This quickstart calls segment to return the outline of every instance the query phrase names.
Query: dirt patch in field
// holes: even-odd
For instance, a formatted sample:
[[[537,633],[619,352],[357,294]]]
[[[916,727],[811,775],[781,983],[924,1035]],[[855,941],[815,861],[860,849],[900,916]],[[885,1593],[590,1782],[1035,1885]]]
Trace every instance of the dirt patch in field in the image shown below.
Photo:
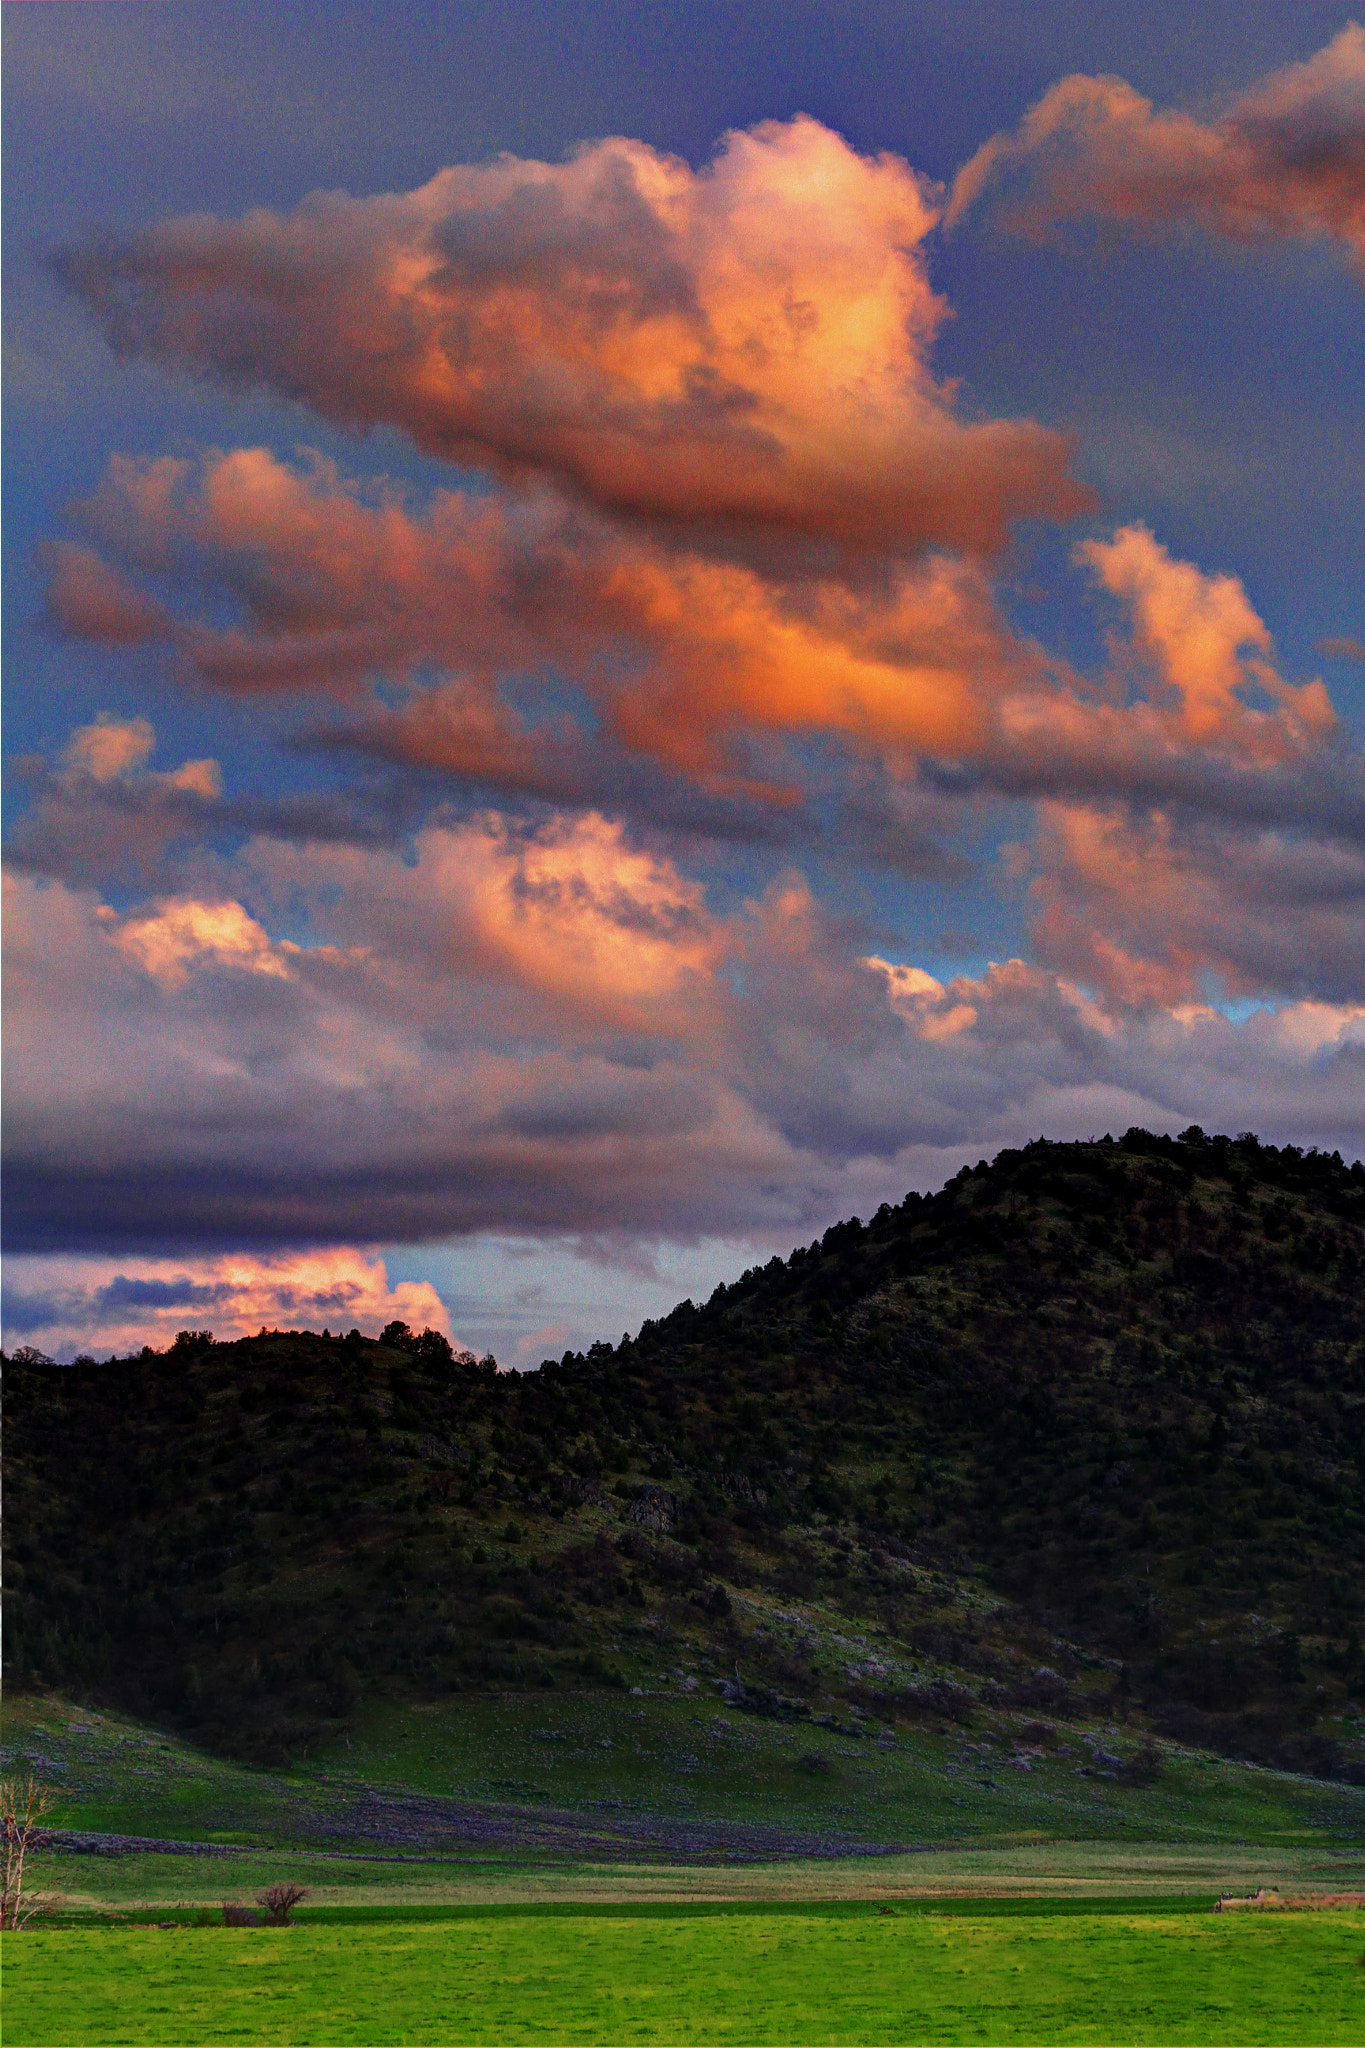
[[[1221,1897],[1211,1909],[1215,1912],[1248,1911],[1257,1912],[1356,1910],[1365,1909],[1365,1892],[1354,1891],[1281,1894],[1274,1888],[1263,1888],[1248,1897]]]

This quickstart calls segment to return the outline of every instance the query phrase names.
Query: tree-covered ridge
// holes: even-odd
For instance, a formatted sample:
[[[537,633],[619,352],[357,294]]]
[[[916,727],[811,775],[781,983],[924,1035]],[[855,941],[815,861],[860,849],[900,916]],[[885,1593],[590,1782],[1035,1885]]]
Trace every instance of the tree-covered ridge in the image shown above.
[[[1190,1130],[1182,1137],[1032,1145],[963,1171],[939,1193],[856,1219],[625,1339],[515,1377],[392,1326],[382,1342],[279,1332],[229,1346],[190,1332],[173,1353],[69,1368],[12,1361],[7,1374],[11,1550],[24,1575],[8,1643],[11,1668],[172,1714],[228,1748],[284,1751],[347,1714],[362,1689],[635,1683],[684,1635],[744,1681],[749,1706],[796,1714],[970,1713],[982,1699],[1056,1713],[1121,1710],[1177,1738],[1324,1773],[1358,1768],[1337,1717],[1363,1673],[1360,1646],[1365,1555],[1365,1167]]]

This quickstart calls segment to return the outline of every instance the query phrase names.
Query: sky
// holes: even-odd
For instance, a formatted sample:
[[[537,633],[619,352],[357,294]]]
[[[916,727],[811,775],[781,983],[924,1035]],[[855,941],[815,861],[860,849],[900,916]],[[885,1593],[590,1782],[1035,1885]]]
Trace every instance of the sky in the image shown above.
[[[433,1326],[514,1368],[589,1345],[1006,1145],[1192,1124],[1360,1156],[1365,1125],[1364,30],[1336,7],[1290,4],[816,4],[187,5],[178,0],[5,0],[5,1340],[64,1358],[168,1342],[178,1328]]]

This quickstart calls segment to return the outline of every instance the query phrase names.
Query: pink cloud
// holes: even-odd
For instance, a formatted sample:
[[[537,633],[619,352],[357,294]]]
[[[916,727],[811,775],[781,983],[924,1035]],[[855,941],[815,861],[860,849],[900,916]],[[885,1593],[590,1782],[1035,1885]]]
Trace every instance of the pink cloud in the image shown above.
[[[1206,998],[1213,986],[1231,995],[1267,998],[1331,991],[1344,999],[1359,983],[1359,962],[1365,947],[1365,861],[1359,847],[1270,830],[1238,833],[1216,824],[1183,821],[1160,809],[1051,803],[1040,806],[1034,938],[1043,961],[1099,991],[1112,1006],[1171,1007]]]
[[[69,772],[78,777],[87,776],[98,785],[119,782],[143,769],[154,748],[155,736],[149,720],[142,718],[121,721],[106,714],[74,732],[65,750],[64,760]]]
[[[48,574],[47,613],[50,622],[70,638],[93,640],[109,645],[128,645],[165,636],[172,622],[164,609],[125,581],[109,564],[90,548],[70,542],[48,542],[38,550]]]
[[[109,713],[100,713],[93,722],[74,731],[62,757],[61,785],[68,791],[88,795],[90,783],[102,789],[119,788],[196,797],[207,803],[221,794],[221,770],[214,759],[189,760],[173,771],[152,771],[147,766],[155,745],[154,729],[146,718],[121,719]]]
[[[1241,242],[1318,238],[1343,244],[1357,265],[1365,260],[1365,29],[1348,22],[1331,43],[1305,62],[1285,66],[1208,117],[1159,110],[1120,78],[1073,75],[1054,84],[1014,132],[991,137],[957,175],[946,217],[950,226],[1002,181],[1023,182],[1023,196],[1007,200],[1006,220],[1026,233],[1040,234],[1061,221],[1097,218],[1144,228],[1195,227]]]

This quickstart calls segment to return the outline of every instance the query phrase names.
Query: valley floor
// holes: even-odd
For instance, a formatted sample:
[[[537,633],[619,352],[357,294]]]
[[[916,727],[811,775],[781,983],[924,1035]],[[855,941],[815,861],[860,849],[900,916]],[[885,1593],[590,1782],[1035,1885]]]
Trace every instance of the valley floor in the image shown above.
[[[373,1923],[302,1923],[287,1931],[95,1926],[4,1936],[5,2039],[11,2048],[103,2048],[104,2044],[669,2043],[998,2043],[1293,2044],[1359,2043],[1365,2033],[1365,1974],[1359,1961],[1365,1915],[1251,1917],[1126,1906],[1118,1911],[882,1912],[866,1902],[854,1908],[745,1906],[707,1914],[673,1906],[632,1912],[499,1911]]]
[[[3,1940],[6,2048],[202,2043],[867,2042],[1321,2044],[1365,2041],[1365,1914],[1213,1915],[1219,1891],[1365,1889],[1365,1790],[1244,1768],[1171,1748],[1158,1784],[1138,1787],[1098,1775],[1084,1732],[1060,1728],[1023,1769],[1012,1765],[1008,1726],[899,1732],[893,1745],[723,1713],[716,1700],[581,1693],[374,1704],[335,1752],[279,1773],[230,1764],[126,1718],[46,1696],[6,1702],[3,1767],[58,1786],[59,1847],[33,1859],[32,1882],[65,1898],[55,1915]],[[193,1924],[283,1877],[312,1888],[290,1931]],[[828,1769],[802,1768],[818,1739]]]

